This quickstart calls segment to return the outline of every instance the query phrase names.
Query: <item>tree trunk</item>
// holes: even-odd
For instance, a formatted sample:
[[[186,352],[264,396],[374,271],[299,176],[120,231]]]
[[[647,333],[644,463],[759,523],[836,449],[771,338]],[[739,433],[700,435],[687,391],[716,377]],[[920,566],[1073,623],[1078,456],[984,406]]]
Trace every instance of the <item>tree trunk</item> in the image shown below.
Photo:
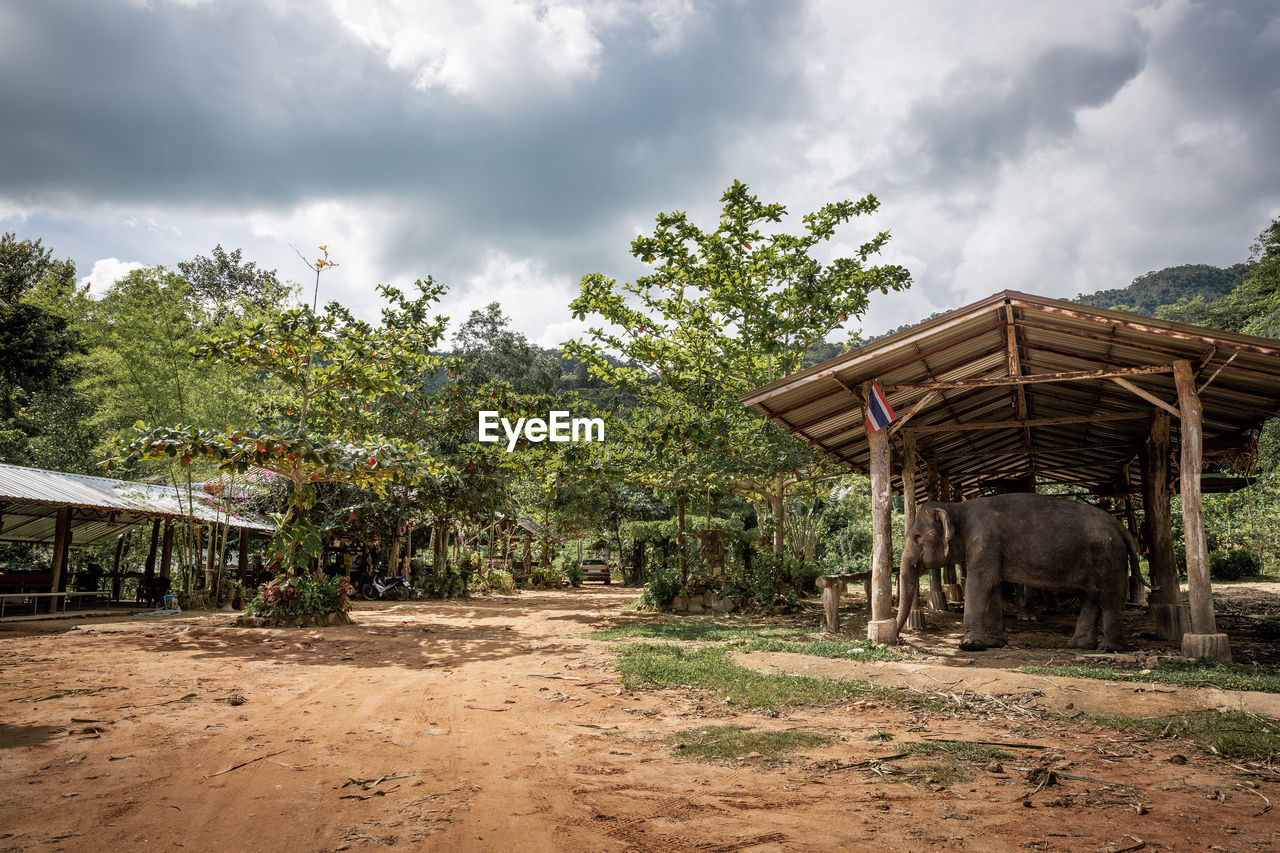
[[[872,534],[873,538],[871,619],[868,625],[868,637],[878,644],[891,644],[896,638],[896,623],[892,610],[892,542],[889,443],[887,429],[870,431],[868,436],[870,453],[870,475],[872,491]],[[863,384],[863,399],[868,399],[872,393],[870,381]]]
[[[386,571],[388,576],[394,575],[398,571],[401,549],[401,523],[397,520],[393,525],[386,566]]]
[[[157,519],[153,521],[148,554],[144,566],[144,581],[152,578],[155,574],[159,543],[160,532],[162,524],[161,520]]]
[[[677,536],[676,541],[678,566],[682,587],[686,585],[688,580],[684,542],[685,520],[685,499],[683,493],[677,493]]]
[[[770,503],[775,516],[775,525],[773,547],[773,555],[780,566],[784,554],[786,515],[784,474],[779,472],[775,474],[774,485],[774,492],[770,499]]]
[[[1173,363],[1181,418],[1181,455],[1180,474],[1192,633],[1183,637],[1183,655],[1189,657],[1218,658],[1230,661],[1231,657],[1226,635],[1217,633],[1213,607],[1201,492],[1201,475],[1203,440],[1202,432],[1203,412],[1201,401],[1196,391],[1194,371],[1188,361],[1178,360]]]

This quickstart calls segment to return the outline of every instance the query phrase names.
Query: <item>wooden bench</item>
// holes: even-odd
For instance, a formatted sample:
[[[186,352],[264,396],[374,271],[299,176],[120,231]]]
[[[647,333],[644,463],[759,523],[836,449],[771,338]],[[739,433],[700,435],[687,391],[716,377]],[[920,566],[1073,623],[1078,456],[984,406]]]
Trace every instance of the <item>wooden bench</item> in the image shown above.
[[[38,611],[40,601],[44,599],[53,599],[56,607],[57,599],[62,598],[62,612],[66,612],[68,600],[73,597],[79,598],[90,597],[96,598],[102,597],[110,601],[110,593],[101,591],[89,592],[72,591],[70,592],[38,592],[0,593],[0,618],[3,618],[6,603],[10,600],[30,601],[33,607],[33,614]]]
[[[819,576],[815,581],[816,585],[823,590],[822,596],[826,619],[826,625],[828,632],[839,633],[839,600],[847,584],[862,581],[864,593],[869,603],[871,596],[871,571],[855,573]]]

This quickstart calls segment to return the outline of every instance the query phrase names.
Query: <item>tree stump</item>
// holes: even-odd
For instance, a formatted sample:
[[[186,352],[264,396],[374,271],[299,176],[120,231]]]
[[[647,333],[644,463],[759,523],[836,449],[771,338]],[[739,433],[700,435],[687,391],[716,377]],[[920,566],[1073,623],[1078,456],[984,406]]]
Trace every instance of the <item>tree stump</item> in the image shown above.
[[[929,609],[938,612],[943,612],[947,610],[947,601],[941,576],[941,571],[936,569],[930,571],[929,578],[928,605]]]
[[[1188,633],[1182,636],[1182,653],[1184,657],[1196,659],[1215,659],[1230,663],[1232,659],[1228,638],[1225,633],[1198,634]]]
[[[897,641],[896,619],[871,620],[868,624],[868,638],[878,645],[890,645]]]
[[[1156,632],[1161,638],[1169,641],[1178,642],[1189,632],[1191,626],[1189,605],[1185,603],[1169,604],[1149,603],[1149,608]]]

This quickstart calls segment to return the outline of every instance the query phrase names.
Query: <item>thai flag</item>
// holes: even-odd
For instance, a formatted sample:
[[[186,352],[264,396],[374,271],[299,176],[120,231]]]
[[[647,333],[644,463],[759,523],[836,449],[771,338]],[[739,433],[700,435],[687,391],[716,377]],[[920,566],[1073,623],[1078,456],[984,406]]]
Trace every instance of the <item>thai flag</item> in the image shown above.
[[[886,427],[894,421],[896,417],[886,398],[877,383],[873,383],[867,404],[867,414],[865,420],[866,427],[869,432],[877,431]]]

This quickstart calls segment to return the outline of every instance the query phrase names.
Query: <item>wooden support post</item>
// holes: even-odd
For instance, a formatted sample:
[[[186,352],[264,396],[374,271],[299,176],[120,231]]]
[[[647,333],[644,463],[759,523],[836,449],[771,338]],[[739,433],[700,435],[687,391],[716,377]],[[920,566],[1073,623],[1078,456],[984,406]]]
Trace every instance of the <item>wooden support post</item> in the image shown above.
[[[1129,602],[1141,607],[1147,605],[1147,589],[1143,582],[1140,570],[1135,568],[1131,571],[1129,594]],[[1141,542],[1132,498],[1126,489],[1123,501],[1127,528],[1135,543]],[[1126,485],[1129,485],[1128,467],[1127,464],[1122,472]]]
[[[904,535],[908,535],[914,525],[916,513],[916,485],[915,472],[917,459],[915,435],[909,433],[904,436],[904,458],[902,472],[904,507]],[[917,576],[914,603],[909,615],[907,625],[914,631],[923,631],[925,627],[921,598],[918,593],[919,581]],[[899,598],[910,591],[902,588],[902,577],[899,573]]]
[[[160,577],[167,578],[171,576],[172,548],[174,535],[173,523],[170,519],[165,521],[161,549],[161,553],[159,567],[159,573]]]
[[[120,569],[125,542],[128,534],[119,535],[113,555],[111,601],[118,601],[122,593],[122,578]]]
[[[936,612],[944,612],[948,608],[944,591],[941,569],[930,569],[929,574],[929,589],[927,603],[929,609]],[[927,460],[927,479],[926,483],[927,499],[931,501],[940,501],[940,481],[936,456],[930,455]]]
[[[887,430],[881,429],[869,432],[870,472],[872,499],[872,580],[871,618],[868,624],[868,637],[878,644],[892,644],[896,639],[896,622],[892,608],[892,545],[889,442]],[[872,392],[872,382],[865,382],[862,387],[863,399],[870,399]]]
[[[955,563],[950,563],[942,568],[941,575],[943,592],[946,604],[963,605],[963,591],[959,583]],[[948,478],[942,477],[940,481],[940,499],[944,502],[956,502],[959,496],[952,487]]]
[[[1149,577],[1153,590],[1148,597],[1148,607],[1157,634],[1165,640],[1179,642],[1190,626],[1188,607],[1183,603],[1177,571],[1171,527],[1170,452],[1170,417],[1158,409],[1153,414],[1150,437],[1141,450],[1144,526],[1148,548]]]
[[[825,616],[826,630],[831,633],[839,633],[839,602],[845,586],[843,581],[834,577],[819,576],[815,582],[822,590],[822,598]]]
[[[246,579],[248,570],[249,532],[248,527],[241,527],[239,530],[238,547],[237,574],[238,579],[242,584]]]
[[[71,539],[70,514],[70,506],[63,506],[58,509],[55,522],[53,552],[51,566],[51,592],[59,592],[63,578],[63,574]],[[47,610],[51,613],[56,612],[58,604],[58,597],[49,597]]]
[[[1202,405],[1196,390],[1193,368],[1189,361],[1178,360],[1173,363],[1181,418],[1181,454],[1180,479],[1192,631],[1182,637],[1182,650],[1185,657],[1232,660],[1227,635],[1216,631],[1208,566],[1207,540],[1205,535],[1200,481],[1202,462]]]
[[[161,525],[161,521],[157,518],[153,523],[148,554],[144,566],[144,581],[154,577],[156,568]]]

